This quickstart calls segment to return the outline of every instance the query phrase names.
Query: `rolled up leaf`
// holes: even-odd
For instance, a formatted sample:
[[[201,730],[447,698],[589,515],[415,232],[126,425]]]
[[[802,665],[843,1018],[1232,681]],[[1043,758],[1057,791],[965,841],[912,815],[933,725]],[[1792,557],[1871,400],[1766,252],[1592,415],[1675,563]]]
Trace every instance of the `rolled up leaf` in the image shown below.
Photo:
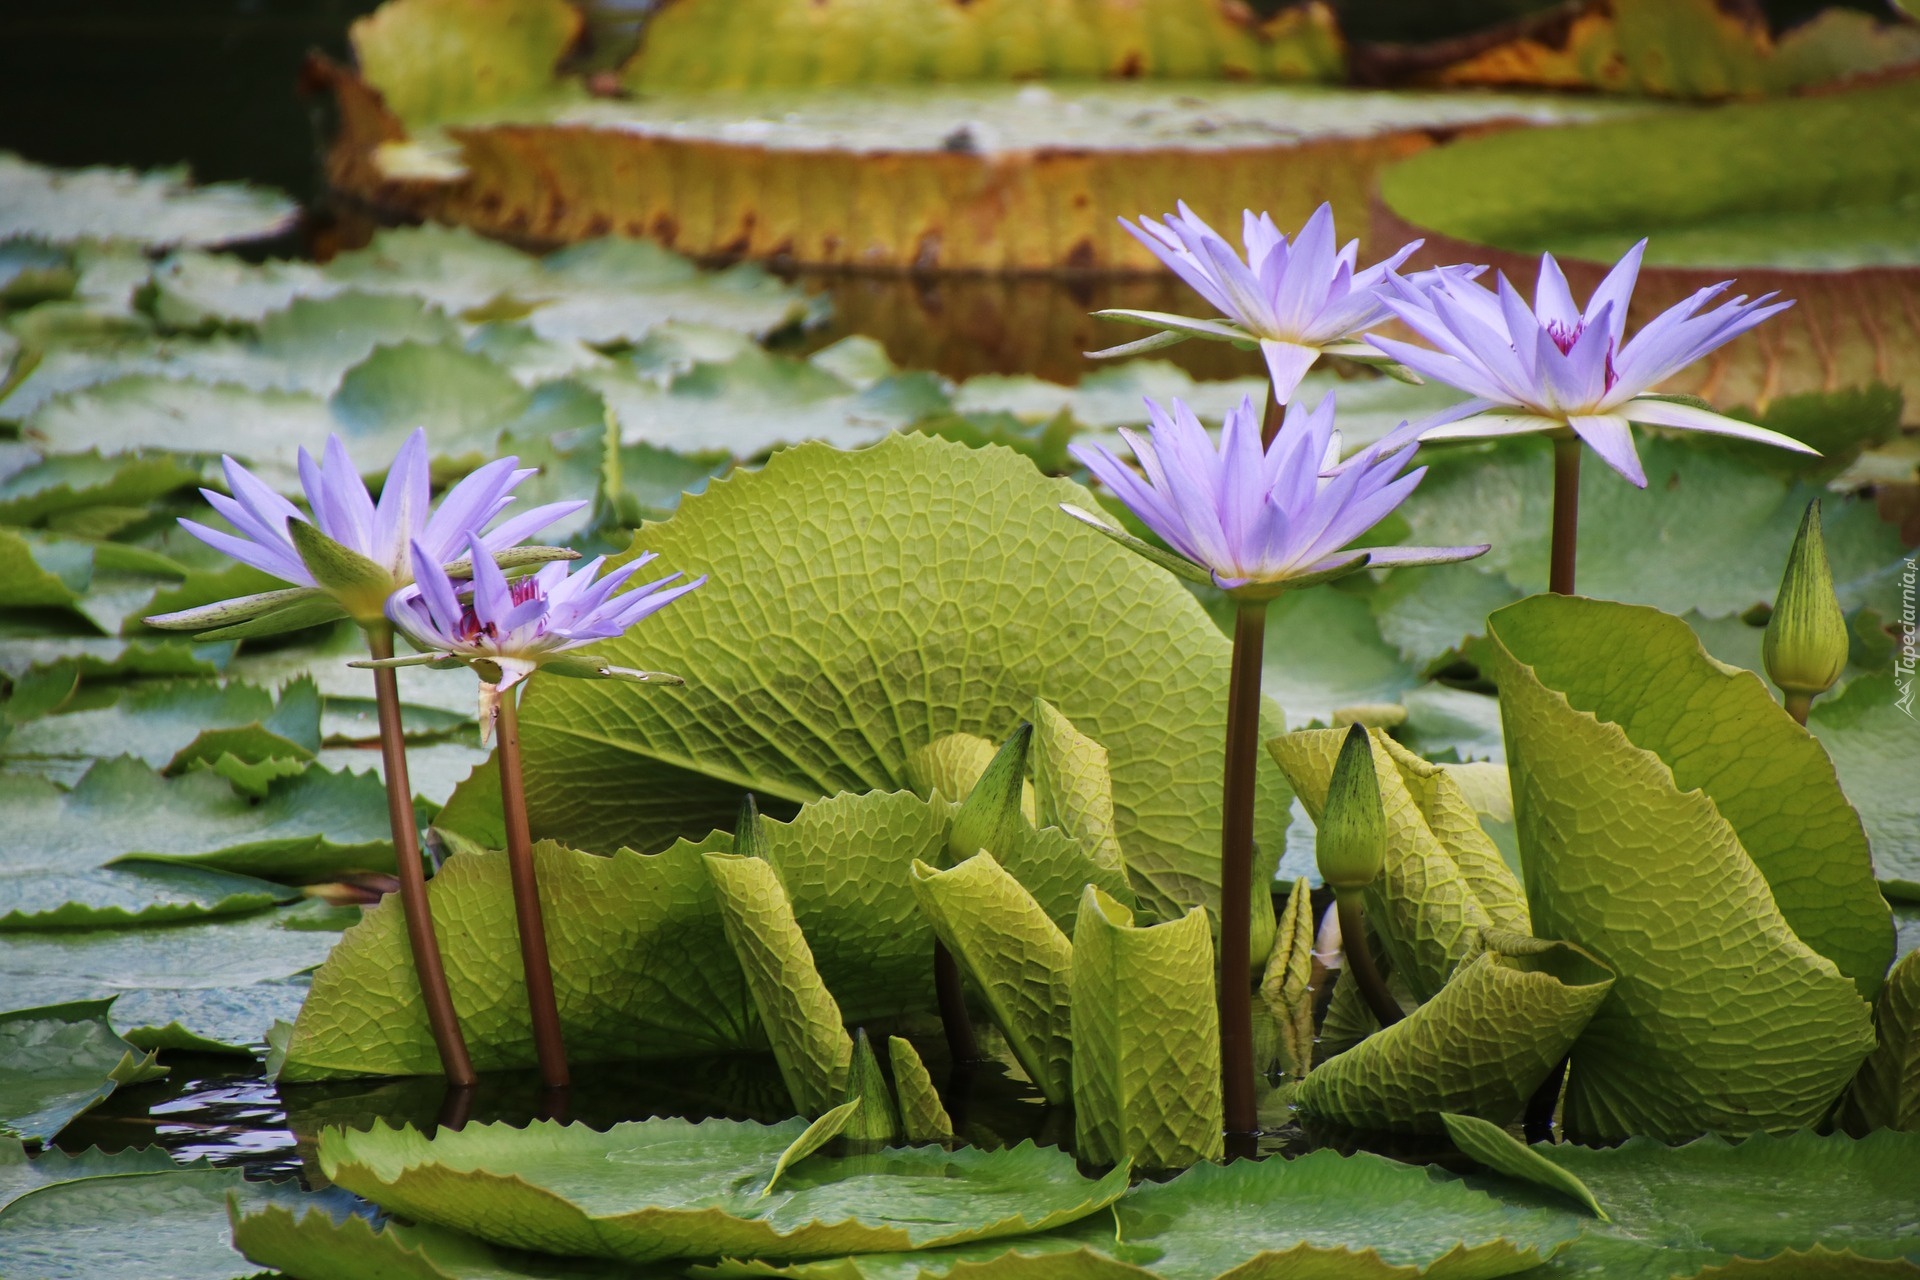
[[[1518,1117],[1530,1096],[1566,1054],[1614,983],[1607,969],[1577,947],[1507,934],[1493,934],[1487,950],[1471,959],[1440,992],[1401,1021],[1313,1069],[1302,1083],[1295,1097],[1302,1109],[1360,1129],[1423,1132],[1442,1131],[1441,1113],[1465,1114],[1502,1125]]]
[[[1880,992],[1875,1011],[1877,1046],[1860,1067],[1841,1110],[1841,1124],[1857,1137],[1877,1128],[1920,1132],[1920,952],[1910,952],[1894,966]]]
[[[1602,1221],[1610,1221],[1610,1216],[1591,1191],[1577,1176],[1511,1135],[1506,1129],[1479,1118],[1448,1113],[1441,1116],[1449,1135],[1460,1150],[1495,1171],[1549,1188],[1581,1204]]]
[[[935,795],[956,802],[968,796],[996,754],[997,746],[988,739],[971,733],[952,733],[935,739],[909,753],[905,770],[913,790],[923,797],[930,798]],[[1024,815],[1031,821],[1036,816],[1032,786],[1028,782],[1023,789],[1022,806]]]
[[[936,934],[958,960],[975,990],[980,993],[1024,1070],[1050,1103],[1065,1105],[1072,1097],[1071,995],[1073,948],[1068,938],[1035,899],[991,854],[981,853],[944,872],[917,862],[912,871],[912,888]]]
[[[1504,919],[1513,919],[1518,898],[1517,884],[1478,874],[1486,869],[1484,856],[1460,838],[1464,830],[1457,821],[1446,827],[1455,845],[1443,844],[1409,782],[1410,777],[1439,812],[1451,814],[1454,806],[1437,798],[1447,783],[1437,767],[1389,749],[1384,730],[1370,731],[1387,828],[1387,851],[1381,875],[1365,893],[1366,914],[1385,952],[1382,958],[1420,1000],[1433,997],[1459,965],[1478,952],[1484,932],[1495,925],[1494,911],[1481,896],[1485,892]],[[1271,740],[1268,746],[1315,821],[1319,822],[1345,730],[1308,730]],[[1463,868],[1463,859],[1477,871],[1471,880]]]
[[[845,1085],[842,1105],[852,1108],[839,1133],[861,1148],[869,1150],[894,1143],[900,1135],[900,1120],[891,1091],[880,1069],[869,1038],[863,1028],[853,1036],[853,1054]]]
[[[1081,732],[1047,700],[1036,697],[1033,712],[1034,734],[1031,753],[1037,811],[1036,826],[1056,826],[1077,840],[1098,865],[1117,871],[1122,868],[1122,853],[1115,828],[1111,776],[1106,748]]]
[[[854,1049],[837,1004],[821,978],[786,892],[772,866],[761,859],[708,852],[703,857],[717,897],[726,934],[737,955],[756,1011],[766,1028],[779,1069],[800,1114],[817,1118],[843,1102]]]
[[[1302,1076],[1311,1068],[1314,1043],[1314,993],[1311,981],[1315,927],[1309,884],[1303,876],[1295,881],[1282,914],[1260,988],[1261,996],[1276,1029],[1276,1046],[1282,1071],[1294,1078]]]
[[[955,1136],[950,1117],[940,1099],[931,1077],[911,1042],[901,1037],[889,1037],[888,1046],[901,1118],[902,1136],[908,1144],[951,1144]]]
[[[1144,1168],[1180,1168],[1221,1156],[1224,1147],[1214,949],[1206,911],[1198,907],[1179,919],[1149,927],[1135,927],[1133,912],[1093,885],[1086,887],[1073,934],[1072,1037],[1076,1148],[1081,1159],[1095,1164],[1131,1161]]]
[[[1790,1130],[1820,1122],[1874,1044],[1865,992],[1878,990],[1891,948],[1890,911],[1878,893],[1860,824],[1819,745],[1785,715],[1756,676],[1708,659],[1685,622],[1651,609],[1569,597],[1540,595],[1492,614],[1489,634],[1509,751],[1518,837],[1535,928],[1583,947],[1616,972],[1615,986],[1574,1048],[1564,1115],[1572,1132],[1598,1140],[1645,1133],[1671,1142],[1708,1131]]]

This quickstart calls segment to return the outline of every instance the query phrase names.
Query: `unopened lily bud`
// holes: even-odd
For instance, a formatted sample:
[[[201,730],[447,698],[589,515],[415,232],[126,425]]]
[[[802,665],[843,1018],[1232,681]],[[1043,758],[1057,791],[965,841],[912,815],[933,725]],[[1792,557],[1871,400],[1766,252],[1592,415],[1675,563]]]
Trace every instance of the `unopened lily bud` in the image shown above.
[[[1023,722],[995,755],[956,814],[949,835],[949,857],[954,862],[963,861],[984,849],[1003,856],[1026,821],[1021,808],[1027,757],[1033,730],[1030,722]]]
[[[1319,870],[1326,883],[1341,897],[1366,889],[1378,877],[1385,857],[1386,825],[1370,740],[1366,729],[1356,723],[1350,729],[1335,764],[1317,832],[1316,853]]]
[[[1807,509],[1790,552],[1775,605],[1765,633],[1763,652],[1767,674],[1789,699],[1809,699],[1831,688],[1845,667],[1850,646],[1846,622],[1834,592],[1831,571],[1822,538],[1819,500],[1813,501]]]
[[[303,520],[288,520],[287,534],[302,563],[319,587],[334,599],[356,621],[364,625],[384,622],[383,609],[394,588],[392,573],[364,555],[331,538],[314,525]]]

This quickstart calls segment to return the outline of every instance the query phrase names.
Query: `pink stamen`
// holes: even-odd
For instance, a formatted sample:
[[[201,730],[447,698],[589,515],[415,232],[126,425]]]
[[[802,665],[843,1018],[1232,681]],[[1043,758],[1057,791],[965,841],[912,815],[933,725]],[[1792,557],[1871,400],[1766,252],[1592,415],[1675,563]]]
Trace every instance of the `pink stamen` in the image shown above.
[[[471,643],[483,637],[489,640],[499,640],[498,630],[493,623],[480,623],[473,605],[469,603],[463,607],[458,627],[458,638],[464,642]],[[543,598],[545,592],[536,576],[530,575],[509,581],[510,602],[516,607],[532,600]]]
[[[1566,327],[1556,322],[1549,322],[1544,326],[1549,337],[1563,356],[1569,354],[1572,348],[1582,335],[1585,327],[1584,320]],[[1610,391],[1618,381],[1614,366],[1615,343],[1610,339],[1604,362],[1604,388]]]

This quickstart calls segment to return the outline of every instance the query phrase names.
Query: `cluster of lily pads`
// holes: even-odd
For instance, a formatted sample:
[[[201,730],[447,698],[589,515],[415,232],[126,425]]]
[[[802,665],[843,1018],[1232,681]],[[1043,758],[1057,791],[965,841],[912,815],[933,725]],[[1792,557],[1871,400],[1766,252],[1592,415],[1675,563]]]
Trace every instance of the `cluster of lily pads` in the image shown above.
[[[1865,503],[1834,501],[1823,550],[1798,463],[1663,437],[1635,453],[1626,419],[1782,441],[1781,433],[1640,393],[1621,332],[1630,266],[1583,315],[1550,276],[1534,306],[1451,273],[1397,284],[1334,249],[1330,222],[1291,240],[1250,218],[1247,263],[1189,218],[1161,246],[1212,287],[1220,318],[1128,317],[1265,349],[1272,379],[1209,410],[1153,406],[1144,485],[1111,451],[1062,448],[1099,389],[996,388],[1078,413],[970,415],[995,391],[887,369],[859,344],[804,359],[663,320],[719,291],[751,298],[759,334],[805,319],[799,296],[750,270],[716,278],[643,246],[594,244],[540,261],[448,232],[401,233],[328,268],[11,239],[7,576],[6,863],[9,1064],[24,1063],[3,1123],[37,1143],[177,1048],[271,1046],[280,1081],[459,1071],[449,1025],[478,1069],[589,1064],[717,1051],[771,1052],[800,1119],[772,1126],[726,1121],[327,1132],[319,1170],[385,1212],[128,1156],[1,1153],[0,1259],[71,1249],[74,1227],[129,1204],[207,1263],[210,1212],[250,1259],[300,1276],[554,1274],[552,1255],[741,1275],[1071,1268],[1204,1280],[1251,1265],[1323,1275],[1711,1274],[1755,1255],[1780,1268],[1913,1267],[1914,1139],[1920,1096],[1920,968],[1896,956],[1887,901],[1920,877],[1897,765],[1885,620],[1902,550]],[[1730,488],[1774,545],[1705,584],[1666,564],[1648,589],[1713,600],[1694,625],[1642,603],[1520,594],[1546,562],[1542,430],[1587,442],[1648,491]],[[912,1038],[861,1031],[938,1015],[957,1048],[976,1017],[1049,1103],[1072,1107],[1077,1155],[1115,1170],[1096,1182],[1058,1151],[966,1147]],[[1333,356],[1402,363],[1482,397],[1508,441],[1435,450],[1426,477],[1403,476],[1419,433],[1386,427],[1344,459],[1333,428],[1340,400],[1399,391],[1363,380],[1309,412],[1304,365]],[[1490,1173],[1462,1180],[1362,1154],[1213,1166],[1243,1116],[1443,1133]],[[1612,587],[1664,541],[1638,491],[1582,484],[1561,445],[1553,533]],[[578,551],[623,550],[641,516],[793,435],[826,435],[705,486],[606,578],[510,548],[541,521],[489,526],[509,488],[553,499],[584,475],[592,504],[539,512]],[[436,662],[449,655],[526,698],[498,697],[501,762],[415,806],[401,760],[448,746],[481,761],[469,678],[395,660],[382,637],[396,622]],[[1351,617],[1395,671],[1295,732],[1260,686],[1299,689],[1331,620]],[[1626,1147],[1524,1146],[1502,1131],[1566,1062],[1565,1130]],[[717,461],[683,456],[646,424],[706,403],[749,424]],[[1324,865],[1349,973],[1320,1020],[1312,875]],[[1860,789],[1755,676],[1708,658],[1701,637],[1770,670],[1803,721],[1877,764]],[[394,872],[405,890],[351,924],[294,887]],[[200,530],[243,564],[225,568],[170,527],[199,481],[241,537]],[[624,628],[675,591],[609,593],[651,563],[710,581],[630,637]],[[1402,694],[1442,671],[1434,702],[1500,726],[1499,740],[1419,722]],[[1692,355],[1759,313],[1734,310],[1692,333],[1683,314],[1659,332]],[[1357,344],[1388,307],[1443,349]],[[790,389],[824,380],[822,431],[792,423]],[[373,639],[374,705],[347,668],[356,625]],[[1795,527],[1801,530],[1770,629],[1732,616],[1772,596]],[[577,678],[660,668],[688,677],[684,690]],[[375,505],[354,466],[402,446]],[[1857,1134],[1660,1142],[1837,1124]],[[386,780],[330,767],[379,742]],[[1287,818],[1294,795],[1320,827],[1319,862]],[[626,259],[657,273],[665,300],[607,270]],[[1171,1181],[1128,1187],[1128,1169],[1194,1166]],[[142,618],[205,630],[194,643],[160,638]],[[299,676],[278,693],[210,675]],[[1055,476],[1081,460],[1105,491]],[[1519,513],[1488,531],[1489,493]],[[420,821],[439,867],[421,884]],[[1199,417],[1226,417],[1217,453]]]

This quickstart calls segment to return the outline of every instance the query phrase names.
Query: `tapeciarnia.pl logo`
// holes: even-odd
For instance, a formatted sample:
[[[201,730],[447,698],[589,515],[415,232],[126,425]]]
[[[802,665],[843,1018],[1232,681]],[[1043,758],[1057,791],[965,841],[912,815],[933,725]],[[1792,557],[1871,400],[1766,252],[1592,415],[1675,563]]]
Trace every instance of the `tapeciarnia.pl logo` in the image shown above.
[[[1920,644],[1920,629],[1916,625],[1916,565],[1920,557],[1910,556],[1905,560],[1900,577],[1901,591],[1901,608],[1897,623],[1899,642],[1894,664],[1896,705],[1911,718],[1917,718],[1915,700],[1916,649]]]

